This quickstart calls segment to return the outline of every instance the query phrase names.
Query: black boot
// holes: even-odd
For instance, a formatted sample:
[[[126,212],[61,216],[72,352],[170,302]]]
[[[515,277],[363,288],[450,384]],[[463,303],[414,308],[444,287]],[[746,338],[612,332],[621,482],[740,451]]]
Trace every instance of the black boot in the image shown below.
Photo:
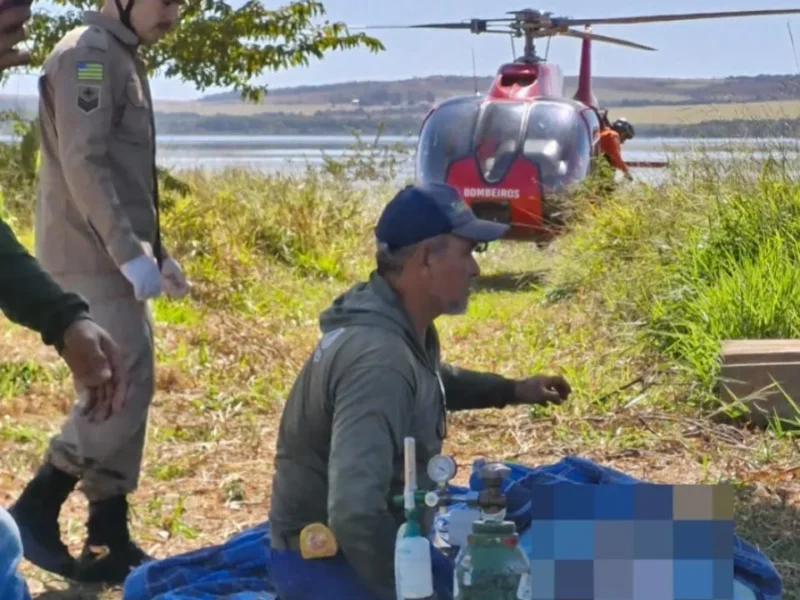
[[[69,578],[74,575],[75,561],[61,540],[58,519],[61,506],[77,484],[78,478],[56,468],[49,463],[44,463],[9,511],[19,527],[25,559],[44,570]]]
[[[118,496],[98,502],[91,502],[89,506],[88,536],[75,570],[75,579],[82,582],[103,583],[115,585],[121,585],[132,569],[152,559],[131,540],[127,524],[128,503],[125,496]]]

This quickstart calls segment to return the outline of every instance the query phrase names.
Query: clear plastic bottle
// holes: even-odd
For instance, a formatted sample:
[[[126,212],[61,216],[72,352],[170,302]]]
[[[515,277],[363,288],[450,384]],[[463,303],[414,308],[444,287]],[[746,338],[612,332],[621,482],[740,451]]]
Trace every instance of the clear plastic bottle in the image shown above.
[[[395,556],[395,569],[397,584],[397,594],[398,600],[421,600],[433,597],[432,567],[430,543],[428,539],[422,536],[405,537],[406,527],[404,523],[398,532]]]

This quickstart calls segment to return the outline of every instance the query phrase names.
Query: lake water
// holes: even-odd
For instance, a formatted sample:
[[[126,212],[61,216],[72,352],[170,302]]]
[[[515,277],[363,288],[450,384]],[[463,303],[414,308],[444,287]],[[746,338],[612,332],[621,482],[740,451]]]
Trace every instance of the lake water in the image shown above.
[[[229,167],[251,168],[267,172],[283,170],[304,169],[307,165],[318,166],[322,164],[324,155],[339,159],[351,151],[354,138],[347,136],[182,136],[163,135],[157,139],[157,156],[160,165],[172,169],[196,169],[216,170]],[[623,154],[627,161],[663,161],[670,157],[681,157],[704,146],[706,155],[721,161],[729,157],[729,149],[750,147],[755,158],[767,156],[765,150],[785,146],[784,154],[800,158],[798,140],[760,140],[756,143],[733,139],[698,140],[674,138],[637,138],[625,144]],[[379,141],[379,146],[402,143],[409,151],[400,176],[413,175],[413,151],[417,140],[413,137],[386,136]],[[647,178],[655,177],[656,169],[639,169],[640,175]],[[363,141],[371,144],[373,138],[367,137]]]
[[[157,139],[157,160],[159,165],[171,169],[201,169],[211,171],[232,167],[255,169],[266,172],[302,170],[309,166],[321,166],[325,155],[338,160],[351,152],[355,138],[348,136],[284,135],[279,136],[161,135]],[[731,149],[750,148],[753,158],[762,158],[782,147],[781,155],[800,160],[800,142],[795,139],[762,139],[757,141],[736,139],[635,138],[624,145],[623,154],[627,161],[652,161],[657,162],[684,157],[702,147],[706,157],[723,161],[729,159]],[[401,144],[408,150],[400,167],[399,176],[404,179],[414,175],[414,149],[417,137],[386,136],[379,140],[378,147]],[[635,169],[638,178],[655,181],[664,173],[663,169]],[[10,136],[0,134],[0,143],[10,141]],[[363,142],[368,145],[372,144],[374,137],[364,137]]]

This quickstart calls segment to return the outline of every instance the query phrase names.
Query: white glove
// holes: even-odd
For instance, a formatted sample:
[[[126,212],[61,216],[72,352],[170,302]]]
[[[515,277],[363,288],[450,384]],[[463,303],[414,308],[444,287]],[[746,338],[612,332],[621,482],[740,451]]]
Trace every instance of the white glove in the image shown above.
[[[156,261],[145,254],[121,265],[120,269],[124,276],[130,281],[133,286],[136,299],[141,301],[159,296],[162,290],[161,277]]]
[[[179,264],[173,258],[168,258],[162,262],[161,279],[163,288],[168,297],[173,298],[183,298],[189,291],[189,285]]]

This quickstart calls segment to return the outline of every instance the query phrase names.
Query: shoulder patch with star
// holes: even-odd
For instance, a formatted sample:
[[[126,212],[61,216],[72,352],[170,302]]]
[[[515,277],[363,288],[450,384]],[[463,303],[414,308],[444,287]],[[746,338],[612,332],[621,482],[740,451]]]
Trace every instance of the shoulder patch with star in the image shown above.
[[[77,105],[80,110],[86,114],[89,114],[100,107],[100,102],[101,90],[100,86],[92,85],[78,85]]]

